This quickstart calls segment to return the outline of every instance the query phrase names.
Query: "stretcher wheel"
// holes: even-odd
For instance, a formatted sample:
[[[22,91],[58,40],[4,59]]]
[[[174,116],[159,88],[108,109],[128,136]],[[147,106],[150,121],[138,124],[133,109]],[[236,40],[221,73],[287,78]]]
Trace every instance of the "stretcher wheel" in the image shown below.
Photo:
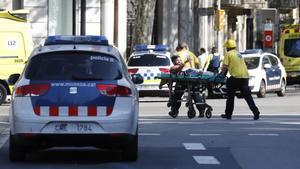
[[[212,111],[209,109],[207,109],[205,113],[206,118],[211,118],[212,116]]]
[[[190,118],[190,119],[195,117],[196,113],[197,112],[193,109],[189,109],[187,113],[188,118]]]

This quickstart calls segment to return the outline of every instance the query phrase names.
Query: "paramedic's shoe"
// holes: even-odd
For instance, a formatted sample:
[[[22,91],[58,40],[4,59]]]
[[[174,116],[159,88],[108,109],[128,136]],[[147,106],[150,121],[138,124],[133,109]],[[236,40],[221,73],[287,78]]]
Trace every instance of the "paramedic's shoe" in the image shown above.
[[[229,120],[231,120],[231,116],[229,116],[225,114],[221,114],[221,118],[225,118]]]
[[[177,110],[173,110],[169,112],[169,115],[174,118],[176,118],[178,115],[179,111]]]
[[[253,120],[258,120],[260,115],[260,112],[258,112],[260,111],[256,112],[253,118]]]

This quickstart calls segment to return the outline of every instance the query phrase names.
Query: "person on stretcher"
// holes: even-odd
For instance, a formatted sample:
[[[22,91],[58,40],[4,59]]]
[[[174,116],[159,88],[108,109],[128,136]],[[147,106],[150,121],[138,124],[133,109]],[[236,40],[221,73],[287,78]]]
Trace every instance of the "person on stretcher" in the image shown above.
[[[169,114],[171,117],[176,118],[178,115],[179,111],[178,111],[181,105],[181,102],[179,101],[184,93],[184,91],[187,87],[185,84],[176,82],[175,87],[174,93],[170,92],[169,94],[169,98],[168,107],[171,106],[171,112],[170,110]],[[170,69],[170,73],[176,75],[180,75],[186,73],[190,73],[190,75],[195,74],[201,75],[203,73],[202,71],[190,68],[184,71],[183,72],[184,63],[182,63],[180,57],[176,55],[175,55],[171,57],[171,59],[174,65]],[[195,103],[199,103],[203,102],[203,99],[198,92],[192,92],[192,97],[195,102]],[[199,111],[199,117],[204,117],[204,111],[205,107],[203,107],[200,105],[196,105],[196,106]],[[161,80],[160,87],[164,84],[168,83],[168,80]],[[170,81],[168,85],[172,88],[173,82]],[[192,90],[195,91],[200,90],[195,88]],[[187,59],[185,62],[189,62]]]

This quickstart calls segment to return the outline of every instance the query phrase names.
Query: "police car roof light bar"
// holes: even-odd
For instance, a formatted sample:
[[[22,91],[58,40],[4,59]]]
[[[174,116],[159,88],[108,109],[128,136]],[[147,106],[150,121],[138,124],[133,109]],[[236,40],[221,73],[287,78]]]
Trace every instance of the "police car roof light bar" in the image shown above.
[[[77,44],[81,44],[98,45],[104,45],[108,46],[109,45],[108,40],[105,36],[96,36],[92,35],[82,36],[62,35],[57,35],[53,36],[48,36],[45,41],[44,46],[52,45],[67,44],[73,44],[73,45]]]
[[[169,49],[170,48],[166,45],[148,45],[142,44],[144,45],[135,45],[133,49],[135,51],[146,51],[150,50],[157,51],[168,51]]]
[[[239,52],[242,54],[249,54],[262,53],[263,52],[262,49],[246,49],[246,50]]]

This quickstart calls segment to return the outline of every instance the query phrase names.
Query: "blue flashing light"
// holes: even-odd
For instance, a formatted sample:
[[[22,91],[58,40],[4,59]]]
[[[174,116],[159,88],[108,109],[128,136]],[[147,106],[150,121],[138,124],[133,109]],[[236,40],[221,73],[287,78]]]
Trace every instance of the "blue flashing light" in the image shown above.
[[[169,49],[170,48],[166,45],[135,45],[133,49],[135,51],[146,51],[150,50],[157,51],[168,51]]]
[[[99,45],[109,45],[108,40],[105,36],[97,36],[93,35],[81,36],[61,35],[57,35],[55,36],[48,36],[45,41],[44,46],[51,45],[68,44],[75,44],[73,45],[80,44]]]

